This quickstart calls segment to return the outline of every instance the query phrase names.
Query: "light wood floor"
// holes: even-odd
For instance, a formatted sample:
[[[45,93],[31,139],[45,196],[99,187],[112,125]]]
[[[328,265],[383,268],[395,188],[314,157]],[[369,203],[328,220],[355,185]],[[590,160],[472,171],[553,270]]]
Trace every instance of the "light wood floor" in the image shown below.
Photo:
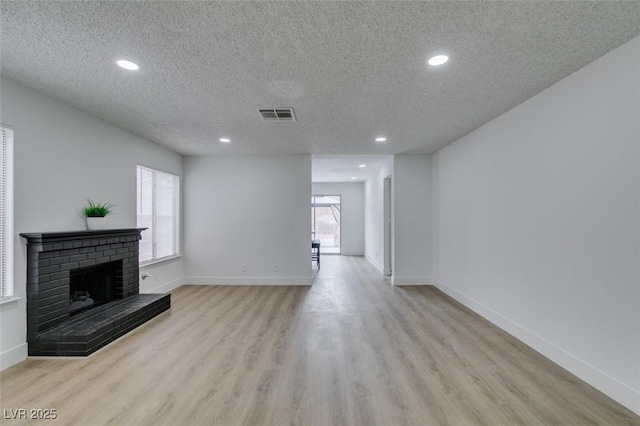
[[[479,425],[605,425],[640,424],[640,418],[433,288],[427,287],[392,288],[364,259],[353,257],[326,256],[313,287],[224,287],[184,286],[173,293],[173,309],[86,359],[56,358],[32,358],[0,374],[1,408],[56,408],[58,419],[45,424],[204,425]],[[6,424],[20,424],[6,419]]]

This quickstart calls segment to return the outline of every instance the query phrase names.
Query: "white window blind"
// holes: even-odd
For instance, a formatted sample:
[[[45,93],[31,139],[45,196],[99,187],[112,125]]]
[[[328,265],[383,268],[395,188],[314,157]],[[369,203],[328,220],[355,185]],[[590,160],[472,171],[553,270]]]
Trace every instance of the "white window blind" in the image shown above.
[[[13,295],[13,130],[4,127],[0,127],[1,136],[0,159],[0,297],[8,297]]]
[[[175,256],[179,254],[179,176],[144,167],[138,165],[137,170],[137,226],[141,228],[148,228],[142,235],[139,247],[139,263],[146,263],[161,259]]]

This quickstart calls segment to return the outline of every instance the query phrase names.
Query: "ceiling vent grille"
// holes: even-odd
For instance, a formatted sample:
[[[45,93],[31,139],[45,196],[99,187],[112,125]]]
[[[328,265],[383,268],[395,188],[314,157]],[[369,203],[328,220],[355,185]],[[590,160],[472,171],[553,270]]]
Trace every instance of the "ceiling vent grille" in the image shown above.
[[[296,121],[294,113],[293,108],[260,108],[259,111],[265,121]]]

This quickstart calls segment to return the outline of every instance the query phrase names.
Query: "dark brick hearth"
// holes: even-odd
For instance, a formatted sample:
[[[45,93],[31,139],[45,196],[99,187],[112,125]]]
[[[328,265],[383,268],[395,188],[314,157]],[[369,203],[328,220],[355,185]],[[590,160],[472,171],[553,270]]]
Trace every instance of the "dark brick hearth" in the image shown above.
[[[96,308],[82,313],[51,329],[39,334],[40,354],[45,355],[72,356],[86,356],[132,330],[166,310],[170,308],[170,295],[158,294],[138,294],[100,306]]]
[[[138,243],[143,229],[120,229],[110,230],[52,233],[37,233],[21,234],[27,241],[27,336],[29,355],[87,355],[147,321],[170,307],[170,295],[139,295]],[[71,271],[108,263],[113,268],[115,279],[115,300],[71,317],[70,312],[70,281]]]

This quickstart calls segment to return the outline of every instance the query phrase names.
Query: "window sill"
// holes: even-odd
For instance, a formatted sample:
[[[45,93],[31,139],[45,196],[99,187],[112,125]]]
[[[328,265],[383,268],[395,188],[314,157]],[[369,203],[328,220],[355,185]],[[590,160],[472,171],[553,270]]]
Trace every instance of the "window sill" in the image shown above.
[[[17,301],[22,299],[21,297],[13,296],[10,296],[6,297],[0,297],[0,305],[9,304],[7,303],[17,302]]]
[[[177,259],[181,257],[181,256],[182,255],[178,254],[177,255],[169,256],[140,263],[139,267],[142,268],[156,264],[171,260]]]

